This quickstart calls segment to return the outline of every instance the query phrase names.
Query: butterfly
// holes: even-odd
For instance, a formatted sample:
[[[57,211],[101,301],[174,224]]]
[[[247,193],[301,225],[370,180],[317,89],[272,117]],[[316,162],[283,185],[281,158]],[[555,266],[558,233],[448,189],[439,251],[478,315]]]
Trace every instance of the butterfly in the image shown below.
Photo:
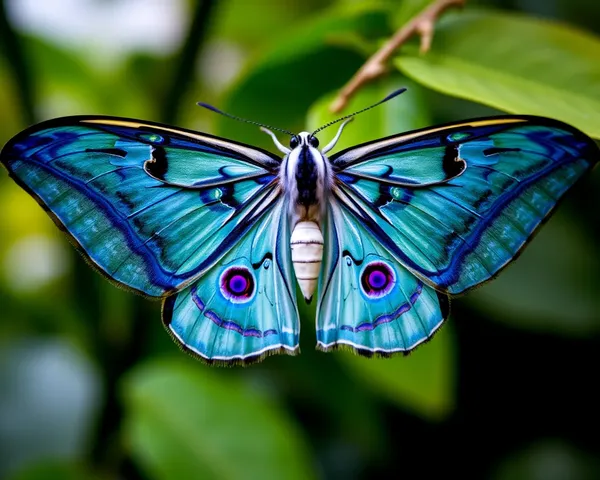
[[[94,268],[116,284],[143,295],[163,299],[162,320],[177,344],[209,364],[249,364],[275,353],[298,354],[300,325],[296,294],[296,284],[308,302],[316,295],[316,347],[324,352],[344,347],[364,356],[388,356],[400,352],[407,353],[431,337],[449,315],[449,295],[461,294],[494,277],[518,254],[565,193],[600,159],[600,150],[588,136],[563,122],[535,116],[505,116],[470,120],[395,135],[326,155],[336,144],[350,115],[313,132],[291,133],[289,148],[264,126],[284,158],[264,150],[214,136],[152,122],[101,116],[76,116],[50,120],[28,128],[9,141],[0,154],[0,160],[14,180],[38,201]],[[332,141],[319,150],[318,130],[345,119]]]

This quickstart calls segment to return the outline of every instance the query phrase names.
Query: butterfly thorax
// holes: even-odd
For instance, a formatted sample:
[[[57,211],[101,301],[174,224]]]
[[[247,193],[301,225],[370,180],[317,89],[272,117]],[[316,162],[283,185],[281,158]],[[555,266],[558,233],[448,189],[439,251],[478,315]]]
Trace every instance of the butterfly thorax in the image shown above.
[[[326,198],[331,184],[329,179],[331,168],[326,157],[318,149],[318,140],[307,132],[303,132],[293,138],[290,143],[291,149],[284,159],[281,168],[281,181],[289,206],[289,216],[292,233],[290,241],[295,274],[304,296],[307,300],[311,299],[316,287],[321,265],[323,250],[323,238],[320,227]]]

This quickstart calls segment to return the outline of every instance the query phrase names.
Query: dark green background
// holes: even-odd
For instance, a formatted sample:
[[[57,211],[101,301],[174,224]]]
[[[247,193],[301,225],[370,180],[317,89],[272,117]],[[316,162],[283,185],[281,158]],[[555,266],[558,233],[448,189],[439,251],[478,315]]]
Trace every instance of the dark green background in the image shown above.
[[[459,476],[500,479],[592,479],[600,476],[598,367],[600,363],[600,221],[600,169],[596,168],[568,197],[517,262],[493,282],[452,303],[452,316],[434,339],[407,357],[373,361],[344,353],[315,353],[314,310],[303,307],[300,357],[272,357],[250,368],[210,368],[180,352],[160,324],[160,306],[112,287],[85,264],[34,201],[2,174],[0,181],[0,478],[24,479],[71,478],[217,478],[342,478]],[[235,114],[291,130],[314,128],[335,117],[326,111],[336,92],[387,37],[429,2],[423,0],[367,2],[346,0],[180,1],[179,46],[172,51],[128,50],[110,39],[136,20],[134,9],[124,19],[123,1],[80,1],[101,14],[94,29],[68,41],[22,22],[12,1],[0,1],[0,144],[36,120],[71,114],[104,114],[167,122],[258,145],[275,151],[268,137],[252,126],[222,118],[193,104],[202,99]],[[571,123],[595,138],[600,136],[600,4],[596,0],[479,0],[443,16],[430,53],[421,57],[412,39],[390,64],[390,74],[360,91],[344,114],[371,104],[402,85],[410,88],[403,96],[358,117],[347,129],[338,147],[437,123],[503,112],[546,115]],[[161,1],[136,2],[155,25],[166,20]],[[326,142],[335,132],[327,130],[320,137]],[[73,14],[73,25],[87,21]]]

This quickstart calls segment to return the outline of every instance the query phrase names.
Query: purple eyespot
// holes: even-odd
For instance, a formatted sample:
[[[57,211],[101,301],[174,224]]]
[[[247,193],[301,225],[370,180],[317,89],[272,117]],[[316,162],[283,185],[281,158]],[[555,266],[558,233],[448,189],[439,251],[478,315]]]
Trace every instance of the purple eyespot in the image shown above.
[[[369,298],[379,298],[388,294],[395,283],[395,273],[388,265],[380,261],[375,261],[366,265],[362,271],[360,280],[363,291]]]
[[[369,274],[367,283],[374,289],[379,290],[385,287],[387,283],[388,279],[384,271],[378,270],[372,270]]]
[[[236,274],[229,278],[228,284],[229,288],[233,293],[238,295],[242,294],[247,290],[249,282],[247,278],[242,275]]]
[[[234,303],[243,303],[247,302],[253,298],[255,291],[255,282],[253,274],[245,267],[236,266],[227,268],[220,277],[220,290],[223,296]]]

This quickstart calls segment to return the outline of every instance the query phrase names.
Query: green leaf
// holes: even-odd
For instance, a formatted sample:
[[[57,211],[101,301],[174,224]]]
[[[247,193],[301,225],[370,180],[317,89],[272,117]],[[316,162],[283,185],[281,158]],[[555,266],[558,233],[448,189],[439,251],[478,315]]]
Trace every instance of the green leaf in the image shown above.
[[[231,372],[210,369],[190,360],[188,364],[181,361],[158,361],[138,368],[125,379],[124,390],[127,417],[125,433],[134,457],[154,479],[204,478],[229,479],[247,478],[274,479],[314,478],[309,453],[297,426],[273,399],[265,397]]]
[[[408,356],[395,356],[389,359],[368,359],[340,351],[339,357],[348,369],[349,374],[355,375],[366,387],[379,392],[400,407],[409,409],[425,418],[437,421],[442,420],[452,413],[455,405],[456,363],[455,341],[450,327],[446,324],[428,343],[420,346]]]
[[[442,19],[436,31],[432,51],[420,56],[415,48],[403,48],[395,64],[402,72],[426,86],[446,94],[482,103],[510,113],[541,115],[556,118],[571,124],[592,136],[600,139],[600,39],[570,26],[520,15],[486,11],[472,11],[461,14],[450,14]]]

